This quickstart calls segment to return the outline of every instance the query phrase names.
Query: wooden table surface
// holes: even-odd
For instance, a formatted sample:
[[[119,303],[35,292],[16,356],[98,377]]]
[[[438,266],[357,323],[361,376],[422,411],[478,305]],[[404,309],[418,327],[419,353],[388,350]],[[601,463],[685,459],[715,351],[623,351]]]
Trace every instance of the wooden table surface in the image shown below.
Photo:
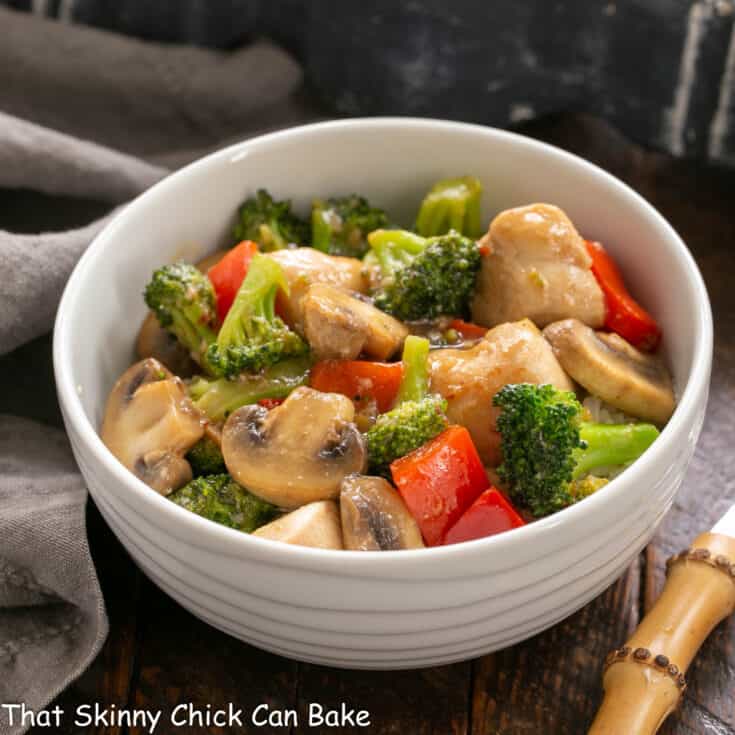
[[[689,245],[705,277],[713,305],[715,322],[715,349],[712,388],[706,423],[689,473],[675,503],[650,546],[619,581],[589,605],[560,624],[522,644],[472,661],[432,669],[396,672],[343,671],[293,662],[258,650],[217,631],[192,617],[142,576],[90,504],[88,515],[90,543],[105,596],[110,620],[110,636],[100,656],[84,676],[60,696],[59,703],[67,709],[86,703],[169,710],[181,702],[217,707],[232,702],[247,711],[265,701],[274,709],[296,708],[303,714],[309,701],[329,706],[342,702],[370,711],[372,727],[354,732],[449,735],[584,734],[600,700],[601,665],[607,651],[624,641],[661,589],[665,559],[714,522],[735,499],[733,442],[735,385],[735,256],[735,171],[718,170],[644,151],[596,121],[574,115],[538,121],[523,131],[573,151],[597,163],[632,185],[667,217]],[[689,686],[682,705],[661,731],[669,735],[735,733],[735,619],[720,625],[704,646],[689,673]],[[156,733],[203,732],[288,732],[289,728],[174,728],[163,720]],[[289,732],[335,733],[354,730],[302,727]],[[102,727],[85,730],[96,735],[111,735],[119,729]],[[68,718],[60,735],[77,731]],[[33,735],[47,735],[50,730],[38,728]]]

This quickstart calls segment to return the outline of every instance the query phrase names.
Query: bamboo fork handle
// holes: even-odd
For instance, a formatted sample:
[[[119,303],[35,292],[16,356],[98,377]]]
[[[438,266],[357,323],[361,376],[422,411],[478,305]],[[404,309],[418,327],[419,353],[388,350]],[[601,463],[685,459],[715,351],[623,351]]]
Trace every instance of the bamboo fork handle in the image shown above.
[[[667,581],[659,599],[624,646],[610,653],[606,661],[603,676],[604,699],[588,735],[653,735],[676,706],[686,686],[684,674],[701,645],[716,625],[735,610],[735,539],[723,534],[705,533],[696,538],[691,548],[669,559]]]

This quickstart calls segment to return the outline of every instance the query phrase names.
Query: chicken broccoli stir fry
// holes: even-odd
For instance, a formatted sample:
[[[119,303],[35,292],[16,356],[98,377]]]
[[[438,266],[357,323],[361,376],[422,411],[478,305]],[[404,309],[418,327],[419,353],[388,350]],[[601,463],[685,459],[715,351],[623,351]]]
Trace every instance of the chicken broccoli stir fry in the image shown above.
[[[326,549],[392,551],[463,542],[508,531],[567,508],[603,488],[650,447],[676,408],[671,376],[657,353],[663,335],[654,318],[626,291],[623,274],[602,243],[585,240],[566,213],[552,204],[536,203],[496,213],[483,236],[483,186],[475,176],[453,176],[431,185],[411,221],[399,223],[381,203],[354,193],[313,197],[310,212],[261,189],[245,200],[233,218],[234,245],[197,263],[163,263],[142,286],[148,313],[135,346],[140,360],[125,371],[110,393],[100,434],[110,450],[138,479],[185,510],[239,532],[266,539]]]

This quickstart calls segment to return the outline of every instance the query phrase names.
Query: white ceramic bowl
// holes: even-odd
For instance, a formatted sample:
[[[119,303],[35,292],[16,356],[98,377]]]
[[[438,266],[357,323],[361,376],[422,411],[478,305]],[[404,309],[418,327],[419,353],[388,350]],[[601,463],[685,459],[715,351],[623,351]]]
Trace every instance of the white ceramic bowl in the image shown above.
[[[296,128],[254,139],[214,154],[170,176],[129,205],[96,239],[73,272],[60,305],[55,332],[54,359],[59,398],[74,452],[93,498],[107,522],[144,572],[182,605],[211,625],[262,648],[297,659],[349,668],[414,668],[474,657],[519,642],[569,615],[608,587],[644,547],[671,504],[693,452],[705,412],[712,351],[711,311],[701,276],[685,245],[659,214],[628,187],[595,166],[552,147],[508,132],[458,123],[403,118],[338,121]],[[134,360],[133,341],[146,310],[140,293],[154,267],[181,257],[198,258],[226,241],[238,203],[260,186],[306,210],[312,196],[358,192],[409,224],[422,195],[437,178],[461,174],[476,174],[484,183],[484,221],[505,208],[543,200],[563,207],[585,236],[603,241],[621,265],[633,291],[661,322],[680,402],[674,416],[651,449],[628,471],[590,498],[558,514],[509,533],[456,546],[404,552],[336,552],[302,548],[259,539],[213,524],[171,503],[137,480],[109,453],[97,435],[107,394],[118,375]]]

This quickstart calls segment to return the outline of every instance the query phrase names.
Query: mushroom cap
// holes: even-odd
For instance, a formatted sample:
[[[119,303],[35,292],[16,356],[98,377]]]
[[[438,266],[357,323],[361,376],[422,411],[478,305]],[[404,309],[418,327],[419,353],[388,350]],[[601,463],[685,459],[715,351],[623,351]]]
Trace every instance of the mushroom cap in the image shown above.
[[[617,334],[595,331],[576,319],[566,319],[549,325],[543,331],[559,362],[567,373],[591,394],[632,416],[661,425],[668,421],[675,407],[675,399],[670,375],[661,361],[655,356],[642,353]]]
[[[182,487],[192,480],[193,474],[190,463],[180,455],[165,449],[157,449],[146,453],[137,460],[134,467],[134,473],[148,485],[162,494],[166,495],[176,489]]]
[[[310,503],[254,531],[252,535],[291,544],[318,548],[339,550],[343,549],[342,536],[338,511],[336,502],[329,500]]]
[[[364,470],[367,454],[364,439],[354,423],[355,409],[351,400],[339,394],[321,392],[305,387],[295,389],[281,405],[269,411],[260,405],[244,406],[231,414],[224,425],[222,436],[222,451],[228,470],[236,481],[260,497],[280,507],[290,509],[313,502],[337,497],[342,479],[347,475]]]
[[[340,496],[340,509],[344,549],[368,551],[373,550],[394,550],[423,548],[424,544],[417,524],[398,492],[382,477],[351,475],[343,479]]]
[[[117,381],[108,398],[101,433],[103,441],[114,455],[138,477],[160,493],[167,494],[191,479],[191,469],[183,456],[204,434],[204,422],[186,394],[182,382],[155,358],[148,358],[131,366]]]

